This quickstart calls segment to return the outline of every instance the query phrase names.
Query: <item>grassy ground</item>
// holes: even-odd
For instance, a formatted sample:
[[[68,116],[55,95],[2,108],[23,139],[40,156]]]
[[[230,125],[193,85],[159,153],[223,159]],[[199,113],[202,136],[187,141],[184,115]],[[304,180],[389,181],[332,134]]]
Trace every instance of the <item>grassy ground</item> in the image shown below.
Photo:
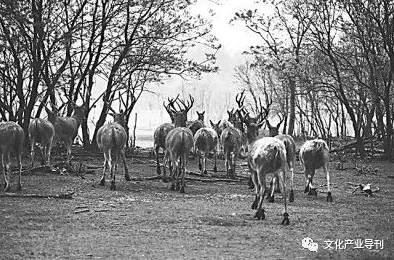
[[[341,171],[333,169],[334,163],[330,169],[334,203],[326,203],[325,177],[321,171],[317,172],[315,181],[321,191],[316,198],[303,193],[305,180],[297,161],[295,180],[295,202],[289,204],[290,226],[282,226],[283,201],[277,197],[275,203],[265,203],[266,219],[259,221],[253,218],[255,212],[250,207],[253,201],[252,191],[248,189],[246,177],[236,183],[188,181],[185,194],[169,191],[168,184],[157,180],[153,181],[125,182],[123,175],[123,167],[119,167],[115,191],[109,191],[109,181],[105,187],[98,185],[102,169],[97,169],[94,174],[79,176],[72,174],[35,173],[22,176],[24,189],[22,193],[57,194],[73,190],[77,191],[71,200],[0,197],[0,259],[283,259],[394,259],[394,226],[393,222],[394,204],[394,164],[385,162],[373,162],[369,164],[376,171],[376,175],[369,172],[358,174],[352,169]],[[132,177],[152,176],[156,175],[154,160],[145,155],[133,161],[127,160]],[[375,196],[367,197],[359,193],[352,194],[352,186],[346,183],[372,183],[372,187],[379,187],[380,191]],[[102,155],[79,155],[74,161],[98,166],[102,164]],[[307,236],[319,245],[316,253],[302,247],[301,240]],[[353,242],[358,240],[364,243],[369,239],[376,243],[371,250],[365,247],[357,249]],[[224,177],[224,162],[219,160],[219,173],[213,173],[213,177]],[[196,172],[197,160],[191,160],[188,169]],[[238,173],[247,177],[246,166],[238,166]],[[340,242],[347,240],[346,250]],[[334,249],[327,249],[330,240]],[[378,244],[383,241],[383,248]],[[210,159],[209,168],[213,165]]]

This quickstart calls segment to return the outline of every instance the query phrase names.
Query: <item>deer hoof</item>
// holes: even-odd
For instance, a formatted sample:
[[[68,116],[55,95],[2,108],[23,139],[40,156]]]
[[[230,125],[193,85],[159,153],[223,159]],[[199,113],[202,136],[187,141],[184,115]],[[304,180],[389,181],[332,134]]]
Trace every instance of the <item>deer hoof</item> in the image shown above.
[[[203,173],[203,175],[208,175],[208,174],[207,170],[204,170]]]
[[[179,193],[185,193],[185,187],[183,186],[181,186],[179,191],[181,192]]]
[[[161,175],[161,172],[160,167],[159,165],[156,169],[157,175]]]
[[[283,219],[281,224],[284,225],[289,225],[290,223],[289,219],[289,215],[286,211],[283,215],[284,217],[284,219]]]
[[[308,195],[312,195],[317,196],[317,192],[316,188],[311,188],[308,193]]]
[[[217,167],[215,166],[213,170],[216,174],[217,171]]]
[[[310,189],[308,185],[307,185],[304,190],[304,193],[306,193],[310,192]]]
[[[115,191],[116,189],[115,183],[113,180],[111,183],[110,190],[111,190]]]
[[[255,218],[257,218],[259,220],[264,220],[265,218],[264,209],[261,209],[257,210],[257,211],[254,217]]]
[[[101,179],[100,183],[98,184],[101,186],[105,186],[105,179]]]
[[[17,186],[17,189],[15,190],[20,191],[22,190],[22,185],[19,183]]]
[[[327,195],[327,202],[332,202],[333,200],[332,199],[331,192],[328,192]]]
[[[268,202],[273,203],[274,201],[274,196],[269,196],[268,198],[267,196]]]
[[[200,162],[198,165],[199,170],[201,171],[202,167]]]
[[[175,184],[171,184],[170,189],[170,190],[175,191]]]
[[[290,192],[289,200],[290,202],[294,202],[294,192],[292,189]]]

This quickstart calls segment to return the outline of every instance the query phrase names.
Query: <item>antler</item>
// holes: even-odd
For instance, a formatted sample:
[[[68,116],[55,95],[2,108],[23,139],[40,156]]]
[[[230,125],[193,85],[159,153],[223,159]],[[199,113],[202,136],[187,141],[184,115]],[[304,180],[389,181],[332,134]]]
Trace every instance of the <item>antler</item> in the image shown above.
[[[166,106],[165,101],[163,101],[163,105],[169,115],[170,115],[171,119],[173,118],[175,111],[176,113],[176,107],[175,109],[174,104],[179,98],[179,94],[174,98],[166,98],[168,99],[168,103]],[[171,108],[172,106],[172,110]]]
[[[183,109],[179,108],[181,109],[179,110],[184,111],[187,113],[190,110],[194,103],[194,99],[191,95],[190,93],[189,95],[190,103],[189,101],[185,102],[184,100],[180,99],[178,99],[181,104],[183,105]],[[179,104],[177,105],[180,107]]]
[[[236,98],[235,98],[239,108],[242,109],[244,105],[244,102],[246,97],[244,93],[245,93],[245,88],[244,90],[236,95]]]

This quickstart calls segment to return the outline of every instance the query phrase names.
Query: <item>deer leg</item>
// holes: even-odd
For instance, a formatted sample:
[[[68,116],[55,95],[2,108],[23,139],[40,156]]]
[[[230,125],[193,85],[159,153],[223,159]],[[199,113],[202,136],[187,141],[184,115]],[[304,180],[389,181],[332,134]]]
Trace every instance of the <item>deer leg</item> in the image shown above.
[[[235,179],[236,175],[235,168],[236,167],[235,158],[236,154],[235,156],[235,152],[232,152],[231,155],[231,161],[232,167],[231,178],[234,179]]]
[[[285,174],[285,166],[284,168],[283,166],[278,175],[279,179],[279,182],[280,188],[283,192],[283,198],[285,211],[283,215],[284,218],[281,223],[283,225],[289,225],[290,222],[288,216],[289,218],[289,214],[287,212],[287,207],[286,198],[287,196],[286,191]]]
[[[124,165],[125,175],[125,180],[127,181],[131,181],[129,174],[127,165],[126,161],[125,154],[124,150],[121,151],[122,160]]]
[[[171,185],[170,190],[175,190],[176,188],[176,174],[178,165],[177,164],[176,160],[175,159],[173,163],[172,161],[172,167],[169,167],[170,171],[170,176],[172,180],[172,184]]]
[[[327,202],[332,202],[331,188],[330,185],[330,178],[328,168],[326,163],[323,168],[324,171],[326,175],[327,181]]]
[[[256,218],[259,220],[264,220],[265,218],[264,210],[262,207],[263,202],[264,198],[264,194],[266,193],[266,187],[265,174],[260,168],[257,173],[257,178],[259,186],[259,193],[258,191],[259,200],[257,210],[255,215],[254,218]]]
[[[273,201],[274,203],[274,195],[275,189],[275,185],[277,181],[277,179],[275,175],[271,180],[270,183],[269,195],[267,197],[268,201],[272,203]]]
[[[311,171],[309,176],[308,174],[308,180],[309,190],[308,195],[312,195],[317,196],[317,190],[316,190],[317,188],[312,185],[313,181],[314,173],[315,173],[315,169],[314,169],[312,170]]]
[[[52,141],[50,141],[47,145],[47,165],[50,165],[51,149],[52,149]]]
[[[18,175],[18,181],[17,190],[20,191],[22,190],[21,179],[22,166],[21,151],[18,151],[17,154],[18,172],[19,170]]]
[[[199,152],[195,151],[196,156],[197,154],[198,160],[198,166],[199,170],[203,173],[202,164],[202,156]]]
[[[110,163],[111,179],[111,183],[110,190],[116,190],[115,181],[116,168],[117,162],[117,156],[114,154],[110,160],[109,165]]]
[[[10,190],[10,186],[9,181],[7,178],[7,166],[5,162],[4,161],[4,154],[3,152],[1,157],[2,163],[2,167],[4,178],[5,183],[4,184],[4,191],[6,192]]]
[[[214,166],[213,170],[216,174],[217,170],[217,151],[215,148],[214,153]]]
[[[259,199],[258,192],[258,186],[256,172],[252,171],[251,172],[251,176],[250,176],[252,181],[254,185],[255,200],[254,201],[252,204],[251,208],[253,209],[257,209]]]
[[[180,180],[181,184],[180,189],[180,193],[185,193],[185,178],[184,180],[185,174],[185,158],[182,158],[181,156],[180,161]],[[187,154],[186,156],[188,156]]]
[[[204,175],[208,175],[206,164],[206,154],[204,154],[203,158],[202,156],[203,167],[203,171]]]
[[[178,160],[178,165],[176,173],[177,174],[176,179],[176,191],[180,191],[180,184],[181,184],[180,180],[182,169],[182,161],[180,156]]]
[[[67,159],[66,163],[69,165],[71,165],[71,148],[72,142],[68,142],[66,143],[67,155]]]
[[[156,171],[158,175],[161,175],[160,165],[159,160],[159,148],[157,145],[155,149],[156,157]],[[164,169],[163,169],[165,173],[165,167],[163,164]]]
[[[103,186],[105,186],[105,177],[106,171],[108,164],[108,156],[107,152],[104,152],[104,157],[103,172],[102,177],[100,181],[100,185]]]
[[[292,160],[289,164],[290,172],[291,176],[290,183],[290,195],[289,200],[290,202],[294,202],[294,193],[293,188],[294,172],[294,163]]]
[[[34,167],[34,161],[35,153],[34,149],[35,143],[34,139],[32,139],[31,142],[31,166]]]

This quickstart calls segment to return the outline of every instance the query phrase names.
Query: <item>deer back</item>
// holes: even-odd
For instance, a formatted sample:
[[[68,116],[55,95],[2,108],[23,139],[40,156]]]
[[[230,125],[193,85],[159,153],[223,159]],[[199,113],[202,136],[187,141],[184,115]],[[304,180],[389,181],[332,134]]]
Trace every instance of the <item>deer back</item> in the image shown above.
[[[17,153],[21,153],[25,136],[24,133],[23,128],[16,123],[11,121],[7,122],[0,122],[0,146],[1,152],[6,153],[12,150],[13,150]]]
[[[195,133],[194,138],[194,145],[196,149],[201,151],[208,152],[213,150],[217,147],[218,141],[218,137],[216,133],[213,129],[205,127],[200,129]]]
[[[35,118],[31,120],[31,121],[28,128],[28,131],[30,139],[33,140],[38,143],[45,144],[52,142],[53,139],[55,134],[55,130],[53,124],[48,121],[48,120],[41,118]]]
[[[228,127],[224,129],[220,138],[224,149],[224,151],[237,151],[240,149],[242,141],[242,138],[238,130],[233,127]]]
[[[300,150],[300,159],[305,168],[310,169],[317,169],[321,167],[329,162],[329,149],[325,141],[320,139],[316,139],[312,140],[309,140],[305,142],[302,146]]]
[[[250,167],[256,171],[260,169],[267,173],[274,172],[278,170],[283,167],[286,162],[286,149],[284,143],[280,140],[276,138],[270,137],[265,137],[255,141],[251,147],[249,155],[249,163]]]
[[[97,135],[97,143],[99,148],[103,150],[110,150],[119,151],[125,148],[127,140],[127,135],[125,130],[119,123],[113,122],[114,123],[109,123],[99,128]]]
[[[165,143],[166,149],[170,157],[170,159],[174,160],[181,156],[188,156],[193,146],[193,137],[192,133],[188,128],[184,127],[176,127],[169,132],[166,138]]]
[[[280,134],[274,137],[277,138],[283,142],[285,144],[287,161],[289,164],[292,160],[294,163],[296,150],[296,145],[294,140],[292,136],[284,134]]]

